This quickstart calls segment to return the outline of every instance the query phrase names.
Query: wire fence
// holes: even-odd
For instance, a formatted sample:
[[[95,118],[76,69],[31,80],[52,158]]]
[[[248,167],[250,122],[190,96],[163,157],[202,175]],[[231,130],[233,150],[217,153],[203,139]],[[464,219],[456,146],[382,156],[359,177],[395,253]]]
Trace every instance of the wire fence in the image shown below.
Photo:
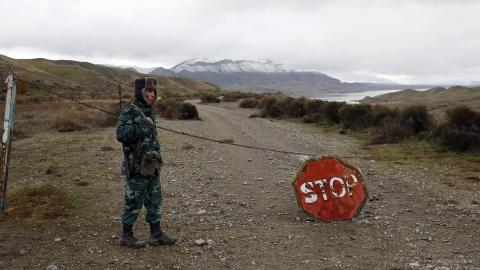
[[[283,150],[272,148],[255,146],[251,145],[237,143],[226,140],[215,139],[202,136],[172,129],[158,125],[157,124],[157,129],[167,131],[173,133],[190,137],[215,143],[245,148],[254,150],[278,153],[292,155],[311,157],[318,156],[322,156],[322,154],[317,154],[301,152]],[[115,113],[93,105],[79,101],[76,99],[56,92],[48,89],[42,89],[56,96],[83,106],[106,113],[115,116],[119,116]],[[462,157],[457,154],[455,155],[407,155],[385,158],[381,160],[390,160],[413,159],[432,159],[449,158]],[[356,155],[354,156],[338,156],[339,158],[350,159],[370,159],[373,157],[369,156]],[[480,155],[476,154],[469,154],[468,157],[480,157]]]

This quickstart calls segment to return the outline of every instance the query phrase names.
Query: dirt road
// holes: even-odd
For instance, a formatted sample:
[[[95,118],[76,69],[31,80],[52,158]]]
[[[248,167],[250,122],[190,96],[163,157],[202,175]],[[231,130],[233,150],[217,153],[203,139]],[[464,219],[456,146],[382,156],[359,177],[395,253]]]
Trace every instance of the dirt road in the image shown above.
[[[0,221],[0,269],[43,269],[52,264],[64,269],[480,269],[480,178],[480,167],[478,162],[459,169],[446,162],[421,161],[417,163],[397,161],[376,161],[372,158],[350,158],[350,162],[363,170],[370,197],[361,215],[352,221],[327,223],[314,220],[299,209],[290,183],[305,157],[266,152],[213,143],[166,132],[159,132],[167,164],[162,173],[162,187],[164,196],[163,222],[165,230],[181,238],[176,246],[131,250],[118,247],[123,190],[123,182],[117,171],[122,156],[112,128],[94,132],[52,133],[16,141],[11,174],[17,181],[12,183],[12,187],[37,183],[52,183],[74,194],[84,194],[82,205],[72,216],[56,221],[32,225],[14,221]],[[348,136],[323,132],[314,125],[247,117],[253,112],[225,105],[199,105],[202,121],[173,121],[159,120],[160,125],[216,139],[230,139],[234,142],[293,151],[344,156],[368,156],[360,142]],[[30,157],[23,155],[32,148],[56,154],[59,161],[59,173],[52,175],[44,175],[41,155]],[[142,217],[134,229],[138,236],[146,239],[148,227]],[[81,187],[74,184],[76,176],[90,184]],[[27,159],[31,170],[25,170],[18,161]],[[206,245],[196,245],[195,240],[205,239]],[[112,146],[114,151],[100,151],[105,146]]]

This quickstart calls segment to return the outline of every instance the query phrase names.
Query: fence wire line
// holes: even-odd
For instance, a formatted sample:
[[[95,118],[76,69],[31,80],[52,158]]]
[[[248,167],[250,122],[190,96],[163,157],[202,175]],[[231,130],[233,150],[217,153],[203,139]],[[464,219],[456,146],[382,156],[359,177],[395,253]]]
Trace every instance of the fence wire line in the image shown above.
[[[265,151],[278,153],[311,157],[320,156],[322,155],[316,154],[306,153],[300,152],[281,150],[270,148],[254,146],[249,145],[230,142],[227,140],[219,140],[201,136],[168,128],[161,126],[157,125],[157,129],[158,129],[178,134],[220,144],[229,145],[245,148],[261,151]],[[114,116],[118,116],[118,115],[110,111],[94,106],[90,104],[79,101],[74,98],[46,89],[42,89],[45,91],[62,98],[78,104],[84,106],[106,113]],[[393,158],[383,159],[380,160],[389,160],[410,159],[414,158],[421,159],[427,158],[436,159],[443,158],[458,157],[458,155],[433,156],[429,155],[421,156],[409,155],[407,156],[401,156]],[[340,158],[351,159],[368,159],[372,157],[368,156],[339,156]],[[480,155],[470,155],[476,157],[480,157]]]

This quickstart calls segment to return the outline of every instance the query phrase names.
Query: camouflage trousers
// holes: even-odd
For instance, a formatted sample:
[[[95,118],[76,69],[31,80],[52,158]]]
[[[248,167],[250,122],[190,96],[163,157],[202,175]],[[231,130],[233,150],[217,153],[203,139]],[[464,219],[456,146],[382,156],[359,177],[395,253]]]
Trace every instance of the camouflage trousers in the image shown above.
[[[126,180],[125,189],[125,203],[122,218],[122,222],[125,224],[133,225],[137,219],[144,205],[146,209],[146,221],[149,223],[156,223],[160,221],[161,213],[162,196],[161,193],[160,177],[158,171],[157,171],[154,176],[147,177],[139,175],[133,175],[128,179]]]

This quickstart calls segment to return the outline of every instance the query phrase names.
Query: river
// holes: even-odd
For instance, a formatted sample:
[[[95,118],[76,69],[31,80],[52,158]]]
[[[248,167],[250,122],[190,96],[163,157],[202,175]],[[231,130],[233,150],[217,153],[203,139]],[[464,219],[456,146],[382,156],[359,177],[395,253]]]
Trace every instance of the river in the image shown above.
[[[314,99],[318,99],[328,101],[337,101],[341,102],[354,103],[352,104],[358,103],[358,101],[368,96],[372,97],[380,95],[399,91],[404,90],[402,87],[402,89],[388,90],[377,90],[367,91],[348,93],[340,93],[326,94],[322,94]],[[414,89],[420,91],[426,90],[427,89]]]

